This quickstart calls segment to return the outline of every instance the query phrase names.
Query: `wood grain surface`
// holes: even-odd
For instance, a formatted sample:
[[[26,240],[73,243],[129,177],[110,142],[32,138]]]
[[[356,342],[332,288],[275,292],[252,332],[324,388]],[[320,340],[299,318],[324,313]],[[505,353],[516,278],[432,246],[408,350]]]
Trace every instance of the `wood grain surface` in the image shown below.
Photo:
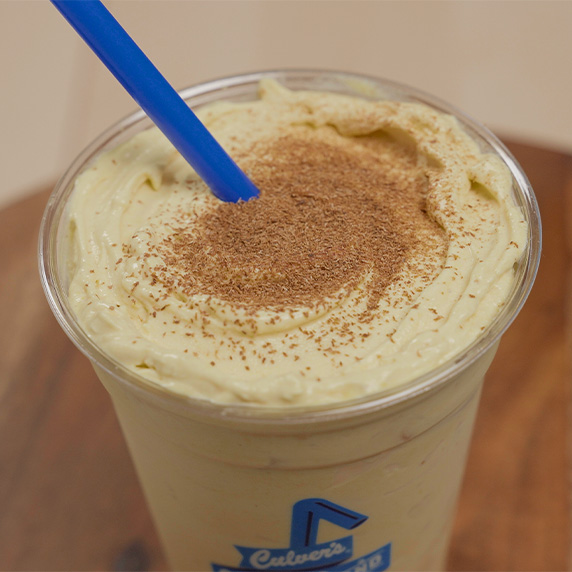
[[[108,397],[88,362],[64,335],[51,313],[41,290],[36,263],[37,232],[49,189],[0,211],[0,570],[163,570],[167,567]],[[544,251],[537,282],[523,311],[505,336],[486,382],[455,525],[448,564],[448,570],[569,571],[571,550],[570,427],[571,370],[570,333],[570,287],[572,230],[572,157],[542,148],[509,142],[511,149],[528,174],[539,200],[544,226]]]

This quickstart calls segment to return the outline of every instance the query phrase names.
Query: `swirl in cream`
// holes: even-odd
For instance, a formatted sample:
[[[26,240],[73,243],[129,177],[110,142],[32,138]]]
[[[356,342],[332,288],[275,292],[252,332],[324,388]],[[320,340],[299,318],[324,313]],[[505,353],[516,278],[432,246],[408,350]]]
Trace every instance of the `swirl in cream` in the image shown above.
[[[220,203],[157,129],[148,130],[102,156],[77,179],[69,211],[71,285],[69,293],[74,312],[87,334],[113,358],[152,382],[189,396],[225,403],[239,402],[284,406],[335,402],[370,394],[408,381],[450,359],[475,340],[497,315],[514,283],[514,266],[526,247],[527,223],[512,199],[512,176],[498,157],[483,153],[453,118],[419,104],[365,100],[327,93],[289,91],[268,79],[260,85],[260,100],[247,103],[217,103],[199,112],[204,123],[260,188],[262,196],[245,204]]]

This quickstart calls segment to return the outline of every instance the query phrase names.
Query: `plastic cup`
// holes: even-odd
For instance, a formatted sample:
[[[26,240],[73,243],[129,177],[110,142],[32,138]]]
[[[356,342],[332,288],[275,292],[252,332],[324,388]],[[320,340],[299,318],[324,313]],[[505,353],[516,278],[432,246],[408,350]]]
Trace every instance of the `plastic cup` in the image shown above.
[[[66,205],[78,174],[103,150],[115,146],[151,124],[141,111],[118,123],[88,147],[76,160],[57,185],[45,211],[40,236],[40,270],[48,301],[65,332],[87,357],[110,394],[165,550],[174,570],[340,570],[362,572],[377,570],[440,570],[443,566],[483,379],[501,337],[522,306],[532,286],[540,256],[540,218],[534,194],[522,170],[508,151],[489,131],[449,105],[416,90],[381,79],[329,71],[275,71],[227,78],[192,87],[181,94],[193,108],[217,100],[243,101],[255,99],[258,80],[273,76],[289,88],[331,91],[375,99],[384,98],[421,102],[457,117],[464,128],[485,151],[498,154],[512,172],[515,201],[524,212],[529,224],[528,248],[515,271],[515,283],[505,306],[481,336],[452,360],[405,385],[364,398],[335,405],[281,409],[215,404],[191,399],[157,387],[110,358],[87,337],[75,319],[67,301],[66,240]]]

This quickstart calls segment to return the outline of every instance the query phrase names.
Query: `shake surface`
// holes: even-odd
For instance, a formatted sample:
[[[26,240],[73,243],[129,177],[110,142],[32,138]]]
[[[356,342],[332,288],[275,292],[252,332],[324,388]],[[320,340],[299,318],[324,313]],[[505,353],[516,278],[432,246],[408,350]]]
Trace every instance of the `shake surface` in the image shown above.
[[[527,224],[513,200],[511,174],[498,157],[482,153],[453,118],[418,104],[368,101],[334,94],[289,91],[270,81],[262,82],[259,101],[248,103],[218,103],[202,110],[199,117],[261,190],[259,199],[239,204],[221,203],[157,129],[148,130],[102,156],[78,178],[69,210],[71,304],[83,329],[109,356],[156,384],[185,395],[225,403],[245,403],[281,406],[338,402],[375,393],[409,381],[454,357],[485,330],[504,304],[514,282],[514,266],[526,247]]]

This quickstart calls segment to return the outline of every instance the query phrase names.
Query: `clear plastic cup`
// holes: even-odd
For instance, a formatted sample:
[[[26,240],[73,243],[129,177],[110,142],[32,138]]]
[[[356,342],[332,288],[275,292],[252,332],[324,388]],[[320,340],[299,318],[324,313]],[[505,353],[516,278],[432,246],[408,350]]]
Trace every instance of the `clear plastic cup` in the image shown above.
[[[221,79],[186,89],[181,94],[193,108],[218,100],[241,101],[256,99],[258,81],[272,76],[291,89],[329,91],[375,99],[391,99],[420,102],[457,117],[463,127],[485,151],[498,154],[512,172],[515,198],[529,224],[528,248],[516,270],[516,279],[506,305],[482,335],[452,360],[405,385],[341,404],[284,409],[216,404],[189,398],[155,386],[110,358],[86,336],[76,320],[67,300],[66,231],[66,206],[77,176],[99,153],[122,142],[152,124],[141,111],[113,126],[82,152],[56,186],[45,211],[40,234],[40,271],[48,302],[65,332],[87,357],[110,394],[168,558],[174,570],[340,570],[360,572],[376,570],[439,570],[443,567],[482,382],[502,335],[520,310],[533,284],[540,257],[540,220],[536,200],[526,176],[508,150],[487,129],[440,100],[406,86],[366,76],[328,71],[271,71]]]

